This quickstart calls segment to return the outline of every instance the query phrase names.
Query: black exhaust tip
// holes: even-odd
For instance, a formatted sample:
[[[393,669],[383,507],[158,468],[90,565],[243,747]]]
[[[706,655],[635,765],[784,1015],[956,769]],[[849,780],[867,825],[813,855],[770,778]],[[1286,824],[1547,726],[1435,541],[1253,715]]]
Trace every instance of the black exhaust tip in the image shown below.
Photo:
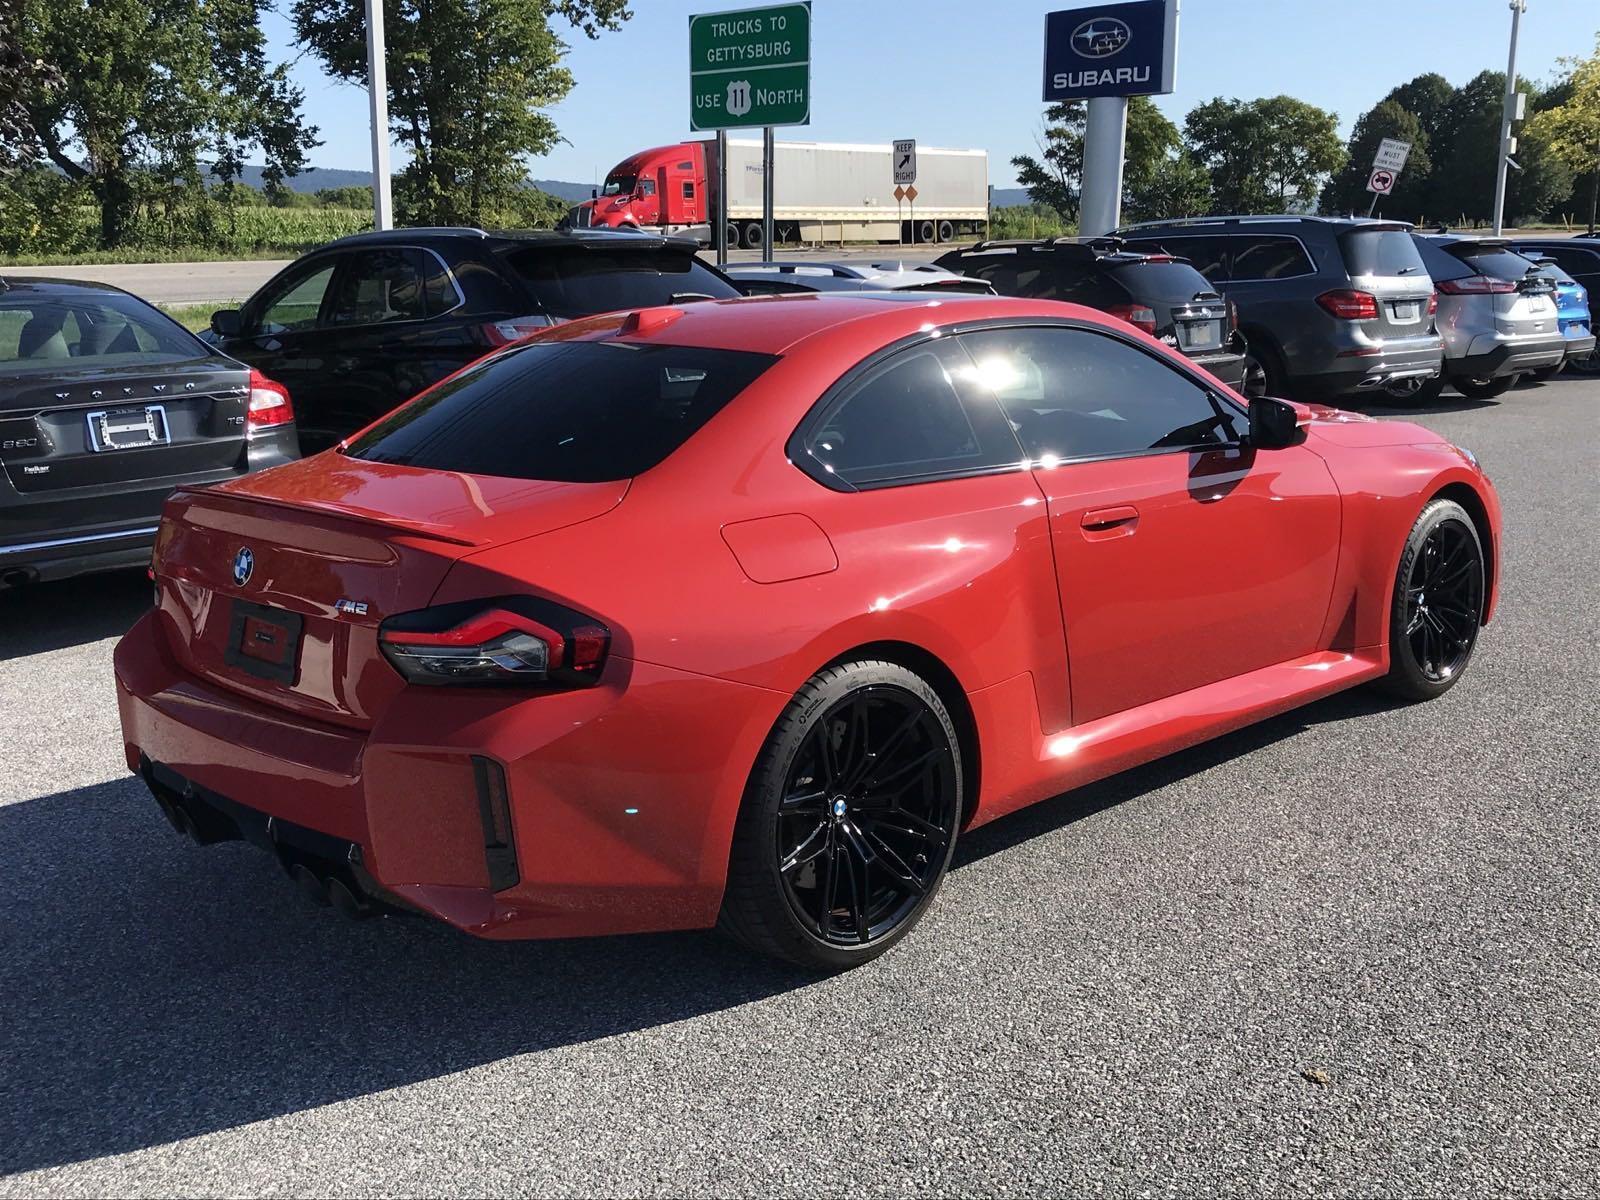
[[[327,893],[333,907],[343,915],[351,919],[363,919],[375,915],[376,910],[373,905],[357,893],[341,879],[336,877],[328,880]]]
[[[290,869],[291,877],[307,897],[320,906],[330,905],[330,897],[322,880],[308,867],[302,863],[295,863]]]

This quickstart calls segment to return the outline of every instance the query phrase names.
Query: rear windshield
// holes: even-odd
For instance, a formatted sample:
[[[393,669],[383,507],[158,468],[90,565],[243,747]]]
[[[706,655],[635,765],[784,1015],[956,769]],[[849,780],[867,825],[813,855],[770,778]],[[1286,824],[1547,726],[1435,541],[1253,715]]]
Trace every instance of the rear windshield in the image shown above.
[[[1128,290],[1136,300],[1173,304],[1187,303],[1199,296],[1218,297],[1217,289],[1188,262],[1139,262],[1117,263],[1113,260],[1107,264],[1113,268],[1115,279]]]
[[[1467,265],[1476,273],[1505,281],[1519,282],[1535,267],[1531,260],[1502,246],[1484,246],[1469,242],[1458,242],[1447,246],[1447,252]]]
[[[10,296],[0,293],[0,375],[56,371],[69,368],[157,365],[206,357],[208,349],[173,321],[139,301],[116,293],[40,294],[25,292]]]
[[[690,253],[655,249],[618,247],[614,248],[527,249],[513,254],[509,262],[533,292],[544,311],[558,318],[568,319],[625,309],[673,304],[703,298],[734,298],[740,293]]]
[[[1344,234],[1339,238],[1348,272],[1353,276],[1391,276],[1426,275],[1427,271],[1410,233],[1404,230],[1358,230]]]
[[[737,351],[608,341],[530,343],[504,352],[459,375],[396,412],[346,448],[353,458],[472,474],[566,482],[599,482],[630,478],[662,462],[776,360],[773,356]]]

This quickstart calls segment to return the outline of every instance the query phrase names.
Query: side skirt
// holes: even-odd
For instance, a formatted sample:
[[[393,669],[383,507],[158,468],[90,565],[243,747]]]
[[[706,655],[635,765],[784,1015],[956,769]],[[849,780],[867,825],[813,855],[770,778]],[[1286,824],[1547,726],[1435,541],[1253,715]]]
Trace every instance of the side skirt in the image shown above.
[[[1322,651],[1168,697],[1053,734],[1042,733],[1030,675],[1021,675],[970,696],[983,745],[984,789],[970,826],[976,826],[1038,801],[1071,790],[1382,676],[1388,668],[1386,647],[1357,652]]]

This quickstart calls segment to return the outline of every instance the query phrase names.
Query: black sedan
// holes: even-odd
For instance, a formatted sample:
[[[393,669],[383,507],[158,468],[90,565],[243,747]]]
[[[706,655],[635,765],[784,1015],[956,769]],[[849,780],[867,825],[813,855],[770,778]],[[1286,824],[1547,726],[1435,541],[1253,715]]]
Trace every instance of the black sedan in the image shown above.
[[[293,406],[283,386],[202,342],[159,310],[118,288],[95,283],[0,277],[0,586],[147,564],[163,501],[177,486],[220,481],[299,457]]]

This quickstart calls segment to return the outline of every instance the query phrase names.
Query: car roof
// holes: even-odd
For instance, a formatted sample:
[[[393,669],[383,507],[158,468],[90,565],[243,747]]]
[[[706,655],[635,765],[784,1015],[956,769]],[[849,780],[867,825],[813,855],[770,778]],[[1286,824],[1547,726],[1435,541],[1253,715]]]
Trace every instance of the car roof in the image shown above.
[[[977,242],[970,246],[955,248],[944,257],[1006,253],[1054,254],[1086,265],[1095,264],[1124,265],[1144,262],[1154,259],[1188,262],[1157,250],[1126,246],[1120,237],[1106,236],[1091,238],[998,239]]]
[[[888,289],[917,288],[948,282],[975,282],[958,273],[930,263],[907,263],[896,261],[867,263],[786,260],[732,263],[723,268],[725,274],[738,279],[840,280],[846,286],[857,284]]]
[[[96,281],[0,273],[0,297],[33,293],[43,294],[108,293],[142,299],[131,293],[112,285]]]
[[[488,231],[477,227],[446,226],[399,228],[348,235],[317,248],[321,250],[400,243],[447,243],[458,242],[483,244],[495,249],[509,249],[521,246],[607,248],[624,245],[630,248],[660,248],[693,253],[698,251],[699,245],[694,239],[639,232],[603,229],[541,229]]]
[[[581,319],[533,335],[533,340],[640,338],[667,343],[780,355],[817,334],[846,327],[865,334],[877,331],[886,343],[919,331],[996,318],[1021,317],[1077,317],[1099,324],[1111,323],[1102,313],[1076,305],[973,293],[930,293],[913,291],[837,291],[768,295],[645,309],[632,313],[610,313]]]
[[[1180,228],[1215,228],[1230,231],[1273,225],[1305,226],[1309,224],[1326,226],[1340,230],[1361,228],[1413,230],[1412,222],[1374,218],[1326,216],[1311,214],[1281,214],[1276,215],[1227,215],[1174,218],[1128,224],[1113,232],[1118,235],[1141,231]]]

